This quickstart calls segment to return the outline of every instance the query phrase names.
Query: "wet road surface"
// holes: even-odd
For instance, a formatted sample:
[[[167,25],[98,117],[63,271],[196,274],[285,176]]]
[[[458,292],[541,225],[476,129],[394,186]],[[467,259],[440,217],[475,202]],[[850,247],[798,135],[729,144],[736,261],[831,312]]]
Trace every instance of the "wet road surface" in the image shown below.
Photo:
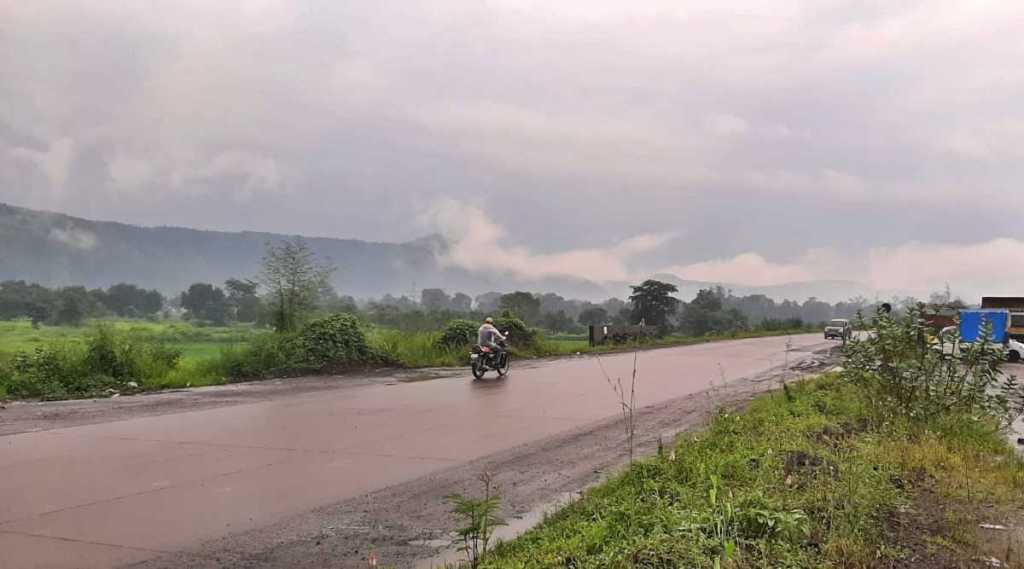
[[[517,364],[508,378],[472,382],[461,377],[411,383],[344,386],[333,390],[280,397],[270,401],[11,435],[0,437],[0,569],[113,567],[196,546],[201,541],[258,527],[304,511],[380,489],[483,456],[598,421],[619,413],[618,403],[602,371],[627,383],[633,368],[633,354],[590,357]],[[773,337],[640,352],[638,365],[637,406],[645,406],[704,390],[711,382],[720,383],[760,373],[785,362],[786,338]],[[790,362],[803,356],[808,347],[824,345],[818,333],[792,337]]]

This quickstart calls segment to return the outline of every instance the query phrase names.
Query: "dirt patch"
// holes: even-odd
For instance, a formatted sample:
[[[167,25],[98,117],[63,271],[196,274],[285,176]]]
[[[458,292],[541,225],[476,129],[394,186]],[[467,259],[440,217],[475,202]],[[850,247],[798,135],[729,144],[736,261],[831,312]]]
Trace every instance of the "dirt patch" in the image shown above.
[[[895,568],[1018,568],[1024,567],[1024,511],[1004,511],[983,503],[969,503],[954,501],[939,494],[934,481],[921,472],[906,482],[913,487],[911,503],[897,510],[890,520],[888,541],[898,554],[898,559],[878,563],[878,567]]]
[[[430,558],[449,544],[454,526],[445,497],[455,492],[475,494],[479,491],[477,477],[483,470],[493,473],[502,493],[504,515],[513,521],[563,496],[580,490],[619,470],[625,463],[628,451],[621,419],[611,419],[502,452],[403,484],[309,512],[257,530],[210,541],[193,550],[169,555],[133,566],[139,569],[266,568],[321,567],[363,569],[371,551],[376,552],[381,567],[415,567],[419,560]],[[834,358],[826,351],[815,353],[816,365],[800,371],[778,369],[762,375],[714,387],[706,391],[637,410],[637,450],[640,455],[654,453],[660,440],[668,443],[680,432],[702,427],[716,408],[739,409],[759,394],[780,386],[783,379],[792,380],[830,365]]]

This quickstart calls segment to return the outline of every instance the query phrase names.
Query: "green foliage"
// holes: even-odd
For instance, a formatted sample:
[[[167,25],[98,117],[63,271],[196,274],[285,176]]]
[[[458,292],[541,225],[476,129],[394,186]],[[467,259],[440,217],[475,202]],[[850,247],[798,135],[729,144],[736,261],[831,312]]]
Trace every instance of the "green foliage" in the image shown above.
[[[274,328],[280,332],[290,332],[298,330],[314,309],[319,298],[321,290],[329,287],[328,278],[335,268],[320,262],[304,240],[300,236],[275,244],[267,243],[258,282],[267,290],[267,301],[272,310]]]
[[[208,283],[193,283],[188,290],[182,293],[180,299],[181,306],[187,311],[188,318],[212,323],[216,325],[224,325],[228,318],[228,312],[229,306],[227,297],[221,289]]]
[[[454,506],[452,512],[463,525],[457,531],[461,543],[460,550],[466,553],[470,568],[476,569],[487,556],[494,528],[507,524],[500,516],[501,500],[495,488],[492,477],[489,473],[485,472],[478,477],[484,487],[483,495],[478,498],[472,498],[457,494],[450,495],[448,499]]]
[[[285,375],[307,368],[303,344],[297,334],[264,333],[253,337],[247,344],[239,346],[228,346],[222,349],[217,359],[213,361],[208,369],[217,376],[233,380],[256,379]]]
[[[538,323],[541,313],[541,300],[531,293],[522,291],[517,291],[509,294],[501,295],[499,303],[499,307],[503,312],[507,312],[514,316],[527,322],[534,323]]]
[[[235,321],[245,323],[258,322],[262,309],[262,302],[258,295],[259,284],[251,280],[229,279],[224,283],[227,294],[227,303],[233,313]]]
[[[910,306],[903,317],[880,312],[870,324],[870,333],[851,341],[846,348],[846,379],[864,389],[881,421],[900,419],[916,423],[927,423],[951,413],[980,415],[992,418],[1002,425],[1008,425],[1024,411],[1024,390],[1012,375],[1002,373],[1000,368],[1007,355],[1001,346],[985,342],[965,342],[960,338],[958,329],[949,337],[931,338],[931,331],[923,318],[921,306]],[[990,328],[984,331],[984,338],[991,332]]]
[[[506,312],[499,317],[494,318],[494,326],[503,334],[508,336],[511,347],[514,351],[528,351],[537,348],[540,341],[540,337],[537,331],[531,328],[522,320]]]
[[[704,433],[683,435],[671,451],[633,465],[626,473],[595,489],[516,540],[497,546],[480,566],[489,568],[608,567],[841,567],[888,566],[895,552],[888,544],[888,524],[895,511],[909,500],[913,480],[933,480],[932,491],[967,500],[967,495],[982,496],[986,503],[1012,506],[1024,498],[1024,466],[994,431],[975,428],[967,439],[930,434],[923,439],[908,431],[889,431],[884,438],[867,428],[871,403],[859,387],[832,375],[790,386],[790,398],[769,395],[758,399],[742,414],[719,412]],[[965,477],[964,463],[983,465]]]
[[[19,352],[14,355],[11,363],[0,367],[0,388],[11,395],[21,397],[39,397],[45,399],[59,399],[100,395],[110,388],[119,392],[141,388],[142,383],[162,380],[175,370],[181,358],[181,350],[161,344],[133,341],[126,335],[108,326],[98,326],[87,336],[84,343],[54,342],[40,346],[29,352]]]
[[[157,290],[146,290],[133,284],[122,283],[111,286],[102,296],[102,301],[107,308],[116,315],[124,317],[136,317],[157,314],[163,306],[164,297]]]
[[[677,312],[680,301],[671,295],[678,293],[678,288],[672,284],[649,279],[639,285],[631,287],[633,292],[629,299],[632,304],[631,321],[635,324],[642,322],[649,326],[658,328],[664,334],[668,333],[669,325],[669,318]]]
[[[355,317],[349,314],[337,314],[332,316],[312,322],[301,331],[298,340],[303,349],[305,362],[315,367],[323,367],[329,364],[343,364],[368,362],[374,359],[374,354],[367,341],[366,336]]]
[[[747,329],[748,325],[747,317],[734,307],[726,308],[724,304],[726,297],[726,293],[722,287],[699,290],[694,300],[684,306],[678,327],[683,333],[694,336],[701,336]]]
[[[449,322],[445,327],[442,333],[436,341],[438,346],[444,348],[458,348],[469,347],[476,343],[480,324],[472,321],[460,319],[456,319]]]
[[[605,324],[609,322],[609,315],[606,309],[599,306],[592,306],[581,311],[577,319],[580,324],[586,326],[597,326]]]
[[[371,330],[367,339],[385,361],[412,368],[450,366],[465,366],[469,351],[465,346],[449,346],[441,343],[441,334],[429,332],[405,332],[397,330],[375,328]]]

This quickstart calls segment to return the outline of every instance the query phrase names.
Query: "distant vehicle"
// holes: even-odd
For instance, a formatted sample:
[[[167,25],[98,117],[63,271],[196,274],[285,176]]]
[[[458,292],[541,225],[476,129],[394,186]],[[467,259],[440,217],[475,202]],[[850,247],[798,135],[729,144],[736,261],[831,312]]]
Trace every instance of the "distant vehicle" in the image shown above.
[[[982,336],[983,326],[987,323],[991,328],[990,335],[987,339],[991,344],[999,345],[1007,351],[1007,361],[1015,363],[1021,361],[1024,356],[1024,344],[1010,336],[1011,324],[1011,313],[1005,309],[998,309],[984,308],[976,310],[960,310],[960,320],[959,329],[961,341],[970,343],[984,340]],[[952,351],[957,348],[948,340],[958,328],[954,326],[949,326],[940,331],[939,336],[944,340],[943,349]]]
[[[824,337],[826,340],[831,339],[836,339],[846,341],[850,340],[852,336],[852,327],[848,319],[832,319],[826,326],[824,330]]]
[[[1017,340],[1024,340],[1024,297],[983,297],[981,305],[982,309],[1007,309],[1010,313],[1010,326],[1008,332],[1010,337]]]

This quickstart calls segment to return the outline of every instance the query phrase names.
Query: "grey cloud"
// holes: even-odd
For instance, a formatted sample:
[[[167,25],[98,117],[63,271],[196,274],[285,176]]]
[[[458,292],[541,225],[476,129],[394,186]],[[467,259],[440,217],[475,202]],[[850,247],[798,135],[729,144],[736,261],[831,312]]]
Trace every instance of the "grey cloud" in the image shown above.
[[[1024,48],[1014,27],[1024,9],[1012,3],[795,1],[724,7],[721,3],[654,1],[638,6],[606,0],[552,2],[282,2],[168,2],[115,4],[69,0],[6,6],[0,42],[0,200],[123,221],[400,240],[415,238],[424,229],[412,220],[444,199],[477,207],[510,232],[507,240],[538,255],[615,247],[616,242],[641,234],[676,234],[671,244],[637,254],[637,263],[650,267],[678,266],[708,271],[746,270],[781,275],[820,274],[797,265],[816,247],[864,257],[873,249],[899,251],[910,242],[971,244],[1017,235],[1017,221],[1007,213],[1024,205],[1016,185],[1022,176]]]

